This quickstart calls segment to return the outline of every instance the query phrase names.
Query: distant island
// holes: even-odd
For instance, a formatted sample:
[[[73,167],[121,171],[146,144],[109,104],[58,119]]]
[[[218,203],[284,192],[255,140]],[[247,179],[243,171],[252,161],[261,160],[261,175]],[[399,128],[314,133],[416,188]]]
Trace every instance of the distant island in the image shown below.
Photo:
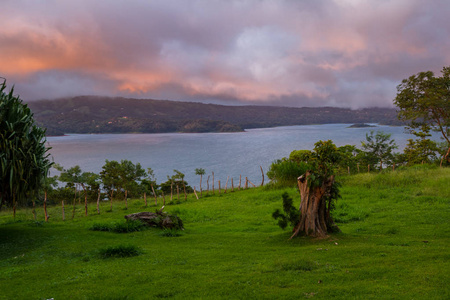
[[[373,127],[377,127],[374,125],[372,125],[364,123],[357,123],[353,124],[347,128],[362,128]]]
[[[34,101],[28,103],[34,114],[34,118],[39,125],[47,128],[47,135],[61,135],[69,133],[127,133],[210,132],[240,132],[246,129],[298,125],[344,123],[353,123],[357,124],[374,123],[390,125],[401,125],[397,119],[396,111],[392,108],[371,108],[356,110],[331,107],[306,107],[302,108],[267,106],[232,106],[163,100],[122,98],[118,98],[91,96],[80,96],[71,98]]]

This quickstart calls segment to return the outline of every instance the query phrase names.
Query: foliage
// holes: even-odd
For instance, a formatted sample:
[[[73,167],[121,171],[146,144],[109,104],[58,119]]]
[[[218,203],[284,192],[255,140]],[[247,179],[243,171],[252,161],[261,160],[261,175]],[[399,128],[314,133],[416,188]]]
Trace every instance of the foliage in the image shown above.
[[[397,86],[397,94],[394,103],[399,109],[398,117],[403,121],[408,122],[407,126],[414,134],[418,130],[423,133],[427,133],[430,128],[435,131],[439,132],[446,141],[448,150],[446,154],[447,160],[450,160],[450,71],[450,67],[444,67],[441,72],[442,76],[437,78],[432,71],[422,72],[403,80],[401,84]]]
[[[284,158],[273,161],[267,173],[268,178],[271,180],[272,185],[282,187],[291,186],[295,186],[298,177],[306,172],[311,166],[303,161],[298,163]]]
[[[405,161],[407,165],[411,165],[423,163],[432,163],[437,160],[438,147],[436,142],[426,138],[430,134],[423,134],[420,138],[414,140],[412,139],[408,139],[408,143],[405,148],[403,152]]]
[[[186,192],[189,193],[193,192],[193,188],[189,186],[187,182],[184,180],[185,174],[183,173],[178,170],[173,170],[174,174],[175,175],[169,176],[171,177],[167,176],[167,181],[160,184],[160,188],[166,195],[177,191],[177,186],[181,191],[185,188],[186,188]]]
[[[104,187],[109,193],[111,199],[114,192],[119,193],[130,192],[130,196],[134,195],[137,196],[141,190],[139,185],[143,179],[147,174],[143,168],[141,167],[140,163],[135,164],[128,160],[121,160],[121,162],[113,161],[106,160],[104,164],[100,173],[100,177],[102,181]],[[152,180],[153,178],[149,179]]]
[[[388,163],[392,161],[393,157],[393,150],[398,148],[394,140],[390,139],[391,135],[377,130],[376,134],[371,130],[370,134],[366,134],[366,141],[361,142],[362,148],[366,151],[368,160],[371,165],[379,164],[380,171],[383,167],[383,163]]]
[[[49,159],[48,149],[45,145],[45,130],[36,126],[33,118],[33,114],[26,104],[23,103],[19,96],[14,96],[14,89],[12,88],[9,93],[6,93],[6,80],[0,86],[0,162],[1,166],[0,171],[0,210],[3,205],[15,206],[16,202],[25,203],[26,193],[36,193],[39,188],[43,185],[47,177],[50,168],[52,164]]]
[[[300,217],[300,213],[298,209],[296,209],[293,205],[293,199],[289,196],[287,192],[284,192],[282,195],[283,208],[284,214],[279,211],[281,210],[277,209],[273,212],[272,217],[276,220],[278,220],[278,224],[280,228],[284,229],[287,227],[288,223],[293,227],[295,227],[299,221]]]

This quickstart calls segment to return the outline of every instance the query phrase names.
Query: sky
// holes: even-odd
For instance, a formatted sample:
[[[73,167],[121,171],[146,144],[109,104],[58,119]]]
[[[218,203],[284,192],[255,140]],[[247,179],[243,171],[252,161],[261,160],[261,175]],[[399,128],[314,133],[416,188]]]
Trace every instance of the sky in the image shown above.
[[[450,65],[450,1],[445,0],[0,0],[0,74],[24,101],[88,95],[113,96],[213,103],[229,105],[270,105],[300,107],[311,106],[328,106],[356,108],[375,107],[392,107],[397,85],[405,78],[422,71],[432,71],[439,75],[443,67]]]

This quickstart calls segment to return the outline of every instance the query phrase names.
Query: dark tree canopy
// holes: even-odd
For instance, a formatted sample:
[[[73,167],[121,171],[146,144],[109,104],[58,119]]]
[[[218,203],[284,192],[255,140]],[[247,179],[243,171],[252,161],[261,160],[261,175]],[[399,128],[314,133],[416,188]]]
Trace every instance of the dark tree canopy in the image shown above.
[[[48,148],[45,145],[46,140],[45,135],[45,130],[35,125],[32,112],[22,101],[18,96],[14,96],[14,89],[12,88],[9,93],[6,93],[6,82],[4,81],[0,86],[0,197],[0,209],[3,205],[14,206],[18,202],[23,202],[28,193],[37,191],[43,184],[48,175],[48,171],[52,164],[49,160]]]
[[[399,109],[399,117],[402,121],[406,121],[410,130],[414,133],[418,130],[423,133],[427,133],[431,129],[440,133],[443,139],[447,141],[448,150],[445,156],[446,160],[450,159],[450,67],[444,67],[442,70],[442,77],[436,77],[432,71],[421,72],[406,79],[396,88],[398,92],[394,102]]]

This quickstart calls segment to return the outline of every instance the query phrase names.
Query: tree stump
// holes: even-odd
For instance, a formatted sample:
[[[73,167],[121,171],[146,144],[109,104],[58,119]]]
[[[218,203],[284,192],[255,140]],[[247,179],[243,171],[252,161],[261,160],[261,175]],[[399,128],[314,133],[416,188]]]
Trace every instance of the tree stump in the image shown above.
[[[310,179],[311,171],[307,171],[306,173],[298,178],[298,187],[300,192],[301,200],[300,208],[299,209],[301,214],[299,223],[294,227],[292,235],[290,239],[300,234],[315,237],[322,237],[326,236],[328,232],[331,232],[333,228],[337,229],[330,215],[330,202],[327,203],[327,199],[330,193],[335,180],[333,175],[328,178],[318,186],[313,186],[309,183]]]

